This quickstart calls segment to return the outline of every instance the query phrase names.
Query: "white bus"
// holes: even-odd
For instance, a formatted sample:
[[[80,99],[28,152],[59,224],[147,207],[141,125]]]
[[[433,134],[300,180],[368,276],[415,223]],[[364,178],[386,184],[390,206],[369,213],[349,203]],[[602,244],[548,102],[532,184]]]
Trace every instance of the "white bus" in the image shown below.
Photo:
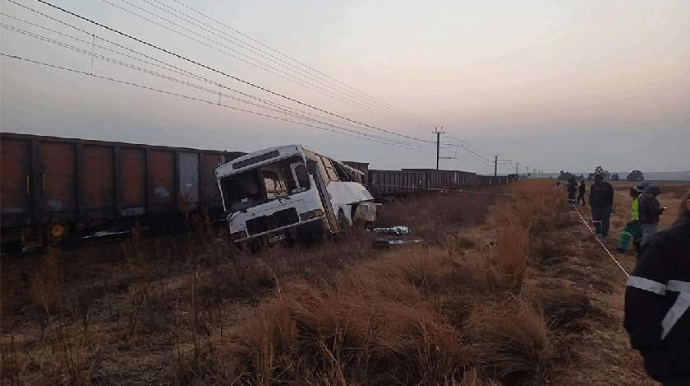
[[[342,163],[298,145],[291,145],[262,150],[243,156],[217,168],[215,172],[221,192],[227,221],[232,240],[236,243],[248,243],[253,246],[287,240],[310,239],[324,234],[344,232],[356,222],[373,222],[376,217],[376,208],[372,196],[362,184],[363,173]]]

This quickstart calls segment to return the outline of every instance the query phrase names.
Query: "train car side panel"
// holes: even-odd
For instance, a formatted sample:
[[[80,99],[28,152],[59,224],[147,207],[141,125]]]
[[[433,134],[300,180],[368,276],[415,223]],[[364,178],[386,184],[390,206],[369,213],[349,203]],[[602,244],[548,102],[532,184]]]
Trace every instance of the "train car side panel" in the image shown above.
[[[114,197],[114,149],[110,146],[83,145],[81,155],[81,169],[83,174],[81,186],[83,198],[84,208],[88,218],[99,218],[108,216],[112,216],[113,212],[115,195]]]
[[[77,216],[76,171],[76,145],[70,143],[54,142],[39,142],[39,153],[41,178],[40,185],[41,196],[40,203],[43,215],[43,221],[65,221],[76,220]]]
[[[146,163],[145,150],[140,148],[122,148],[120,152],[119,170],[120,178],[117,183],[118,195],[121,199],[120,206],[122,216],[131,216],[142,215],[145,213],[146,199]]]
[[[211,153],[203,153],[201,157],[200,172],[200,201],[202,206],[210,210],[215,209],[222,208],[222,201],[215,174],[215,169],[228,161],[224,155]]]
[[[148,157],[148,162],[147,166],[148,170],[147,180],[148,186],[148,194],[147,211],[158,213],[171,211],[171,207],[175,206],[175,197],[174,152],[165,150],[150,150]]]
[[[0,178],[2,182],[0,185],[0,192],[2,228],[22,226],[30,214],[30,149],[30,142],[22,140],[7,140],[3,139],[0,157]]]
[[[198,209],[199,205],[199,154],[192,152],[180,152],[178,155],[178,193],[179,201],[188,207],[186,209],[193,210]]]

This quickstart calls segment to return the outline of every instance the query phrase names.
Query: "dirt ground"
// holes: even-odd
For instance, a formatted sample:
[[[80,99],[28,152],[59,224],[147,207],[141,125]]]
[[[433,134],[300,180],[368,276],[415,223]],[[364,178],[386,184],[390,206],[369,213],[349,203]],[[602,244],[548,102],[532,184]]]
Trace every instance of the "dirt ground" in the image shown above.
[[[425,245],[393,250],[372,249],[374,235],[361,231],[314,248],[268,249],[253,257],[229,248],[213,230],[200,227],[194,234],[150,240],[138,238],[83,248],[77,251],[50,251],[42,255],[2,260],[2,384],[146,385],[305,384],[536,385],[656,385],[645,376],[639,356],[631,350],[622,323],[626,277],[595,241],[574,210],[570,211],[548,182],[512,186],[507,195],[432,195],[394,203],[383,210],[380,225],[410,225]],[[614,252],[618,234],[629,218],[629,184],[617,183],[609,249]],[[685,186],[672,186],[659,199],[671,209],[663,216],[663,226],[671,223]],[[613,254],[630,273],[635,263],[635,254]],[[589,211],[579,208],[587,220]]]
[[[609,256],[594,242],[591,234],[583,225],[573,230],[577,254],[569,259],[569,263],[573,265],[587,264],[586,259],[601,259],[608,275],[615,275],[614,287],[603,290],[592,283],[599,274],[591,271],[592,277],[584,278],[579,285],[585,286],[590,297],[599,308],[610,313],[610,320],[602,324],[590,334],[586,335],[573,347],[573,351],[579,359],[577,366],[566,370],[554,384],[571,385],[659,385],[647,377],[642,367],[641,359],[638,354],[630,349],[628,337],[622,326],[626,278]],[[635,184],[628,182],[614,183],[615,192],[614,203],[615,208],[612,216],[610,238],[604,243],[628,273],[633,270],[636,258],[632,251],[622,255],[616,251],[618,236],[630,219],[631,201],[628,190]],[[670,208],[661,216],[660,231],[675,222],[682,196],[690,190],[690,184],[667,184],[661,186],[662,193],[659,197],[661,204]],[[588,221],[591,217],[588,208],[579,207],[580,212]]]

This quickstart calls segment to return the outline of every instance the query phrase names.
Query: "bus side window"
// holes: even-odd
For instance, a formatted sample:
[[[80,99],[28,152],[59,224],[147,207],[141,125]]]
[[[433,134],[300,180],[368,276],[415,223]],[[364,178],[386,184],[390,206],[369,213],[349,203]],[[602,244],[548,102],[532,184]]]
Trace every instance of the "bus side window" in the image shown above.
[[[333,164],[339,176],[340,181],[347,182],[357,182],[361,183],[361,179],[354,173],[346,169],[342,164],[335,162]]]
[[[324,166],[328,175],[329,180],[332,181],[340,181],[338,174],[335,169],[330,159],[329,159],[325,157],[321,156],[321,159]]]
[[[310,186],[310,182],[308,174],[305,166],[301,164],[294,168],[294,173],[300,188],[304,188],[304,190],[308,190]]]

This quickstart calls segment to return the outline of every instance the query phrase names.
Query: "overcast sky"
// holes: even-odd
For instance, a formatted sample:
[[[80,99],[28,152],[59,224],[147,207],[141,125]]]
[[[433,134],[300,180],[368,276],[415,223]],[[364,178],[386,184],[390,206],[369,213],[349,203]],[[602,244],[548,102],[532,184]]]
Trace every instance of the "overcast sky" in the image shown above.
[[[606,1],[329,1],[95,0],[83,1],[49,0],[59,6],[275,92],[369,126],[433,142],[433,125],[442,125],[449,136],[441,136],[446,146],[452,138],[468,140],[467,146],[489,159],[498,152],[500,158],[548,171],[591,171],[599,164],[610,170],[674,171],[690,169],[690,0],[668,1],[636,0]],[[80,32],[3,0],[2,13],[54,30],[50,31],[1,15],[1,52],[84,72],[80,74],[1,57],[0,122],[2,131],[180,146],[246,151],[299,142],[336,158],[369,162],[376,168],[434,167],[436,145],[387,134],[296,104],[143,45],[32,0],[12,0],[87,31]],[[219,89],[215,86],[155,67],[131,58],[158,60],[254,97],[325,117],[318,120],[414,147],[415,151],[249,114],[217,105],[219,95],[198,88]],[[493,172],[493,167],[462,150],[444,146],[442,162],[442,168]],[[285,118],[290,117],[229,98],[241,96],[224,89],[220,103]],[[89,73],[209,101],[205,103],[87,76]],[[30,37],[30,32],[83,49],[77,52]],[[151,75],[150,70],[186,81],[197,89]],[[255,40],[244,37],[194,12],[203,12]],[[129,69],[96,56],[91,65],[90,51],[130,65]],[[146,59],[133,52],[111,45],[107,40],[152,57]],[[175,17],[184,12],[196,26]],[[332,78],[369,95],[355,93]],[[150,22],[126,12],[123,8],[149,18]],[[128,52],[129,58],[105,49]],[[147,69],[149,73],[133,70],[131,66]],[[501,171],[516,170],[507,163]]]

